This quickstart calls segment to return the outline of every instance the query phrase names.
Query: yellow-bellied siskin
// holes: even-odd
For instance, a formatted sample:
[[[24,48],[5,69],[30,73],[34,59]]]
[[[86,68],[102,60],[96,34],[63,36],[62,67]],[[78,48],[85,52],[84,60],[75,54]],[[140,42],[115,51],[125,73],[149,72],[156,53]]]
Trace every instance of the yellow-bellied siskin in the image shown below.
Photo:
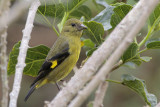
[[[66,21],[66,22],[59,37],[54,44],[48,54],[45,61],[42,66],[39,72],[37,77],[31,85],[31,87],[26,97],[25,98],[25,102],[33,92],[36,89],[46,84],[47,83],[55,83],[61,80],[69,74],[75,65],[78,60],[81,49],[81,43],[80,38],[82,35],[83,30],[87,28],[82,24],[82,22],[76,19],[70,19]]]

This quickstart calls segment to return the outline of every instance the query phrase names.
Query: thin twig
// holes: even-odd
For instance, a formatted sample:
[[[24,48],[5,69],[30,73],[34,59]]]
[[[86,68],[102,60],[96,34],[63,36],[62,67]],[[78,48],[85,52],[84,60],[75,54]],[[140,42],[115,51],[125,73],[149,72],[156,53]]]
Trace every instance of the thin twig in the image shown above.
[[[74,73],[75,73],[79,70],[77,66],[76,65],[73,69]]]
[[[28,45],[29,41],[31,37],[30,34],[31,36],[32,27],[33,29],[33,24],[35,16],[37,10],[40,5],[40,4],[39,0],[35,0],[32,4],[29,10],[29,12],[27,20],[25,27],[25,29],[23,31],[23,36],[20,47],[19,49],[20,49],[18,58],[18,62],[16,66],[16,69],[14,81],[12,92],[10,94],[10,100],[9,107],[17,107],[17,101],[21,85],[22,76],[24,67],[26,66],[25,61],[27,50],[29,46]]]
[[[7,9],[7,12],[10,4],[9,0],[1,0],[0,3],[0,15],[1,17],[5,10],[6,11]]]
[[[108,82],[106,81],[102,81],[104,82],[101,82],[95,94],[95,98],[93,107],[103,107],[103,101],[106,91],[108,87]]]
[[[160,107],[160,101],[156,106],[156,107]]]
[[[7,32],[5,29],[5,32],[1,35],[0,40],[1,44],[2,44],[1,48],[1,52],[0,61],[1,61],[0,66],[1,64],[0,69],[1,73],[2,85],[2,99],[1,103],[2,107],[7,107],[8,105],[8,92],[9,88],[8,85],[7,70],[7,51],[6,53],[7,49],[7,41],[6,40],[7,36]]]
[[[106,81],[102,81],[99,86],[95,94],[94,105],[92,106],[97,107],[103,107],[103,103],[104,97],[108,87],[108,82]],[[110,72],[112,72],[117,69],[123,64],[122,60],[121,59],[118,63],[113,66]],[[107,75],[106,80],[108,77]]]
[[[154,9],[156,2],[158,5],[158,0],[154,0],[154,2],[150,0],[148,1],[141,0],[140,2],[124,19],[114,30],[104,43],[97,49],[87,61],[81,69],[77,72],[75,74],[67,84],[66,87],[62,88],[62,89],[57,95],[51,102],[52,103],[46,104],[50,107],[54,106],[55,107],[62,107],[67,106],[67,105],[78,92],[93,76],[98,69],[102,64],[119,45],[120,43],[121,45],[122,40],[127,34],[133,30],[133,27],[138,21],[143,15],[147,10],[147,14],[148,16],[151,11],[153,7]],[[143,20],[141,24],[145,21]],[[144,17],[147,18],[147,16]],[[139,28],[138,26],[137,30]]]
[[[147,2],[144,0],[140,0],[137,4],[122,21],[121,23],[128,17],[129,20],[134,20],[135,17],[137,19],[135,24],[134,24],[131,29],[133,29],[127,33],[125,38],[119,46],[106,62],[101,68],[95,76],[81,92],[80,90],[77,96],[76,96],[74,100],[72,100],[72,101],[68,107],[79,107],[88,97],[98,85],[100,82],[105,81],[105,77],[109,74],[112,68],[112,67],[117,61],[132,42],[137,33],[139,32],[145,23],[148,17],[152,11],[156,6],[158,4],[159,0],[155,0],[154,3],[152,0],[148,0]],[[134,16],[134,17],[132,16],[133,14]]]
[[[0,32],[0,53],[1,51],[0,56],[0,66],[1,64],[0,69],[1,73],[2,85],[2,97],[1,106],[4,107],[8,107],[8,92],[9,88],[8,85],[7,70],[7,28],[8,28],[7,24],[8,14],[10,3],[10,1],[8,0],[1,0],[0,3],[0,22],[4,22],[3,23],[0,28],[1,28],[2,32]]]
[[[160,107],[160,102],[155,106],[156,107]],[[142,107],[151,107],[148,105],[144,106]]]

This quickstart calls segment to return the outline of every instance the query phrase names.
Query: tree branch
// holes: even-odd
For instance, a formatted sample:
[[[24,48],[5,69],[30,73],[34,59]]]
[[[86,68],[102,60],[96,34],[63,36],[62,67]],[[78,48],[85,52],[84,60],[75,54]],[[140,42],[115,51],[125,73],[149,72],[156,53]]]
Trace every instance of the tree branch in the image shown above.
[[[142,22],[140,22],[141,26],[143,25],[149,14],[158,3],[159,0],[155,0],[155,1],[150,0],[146,2],[145,0],[141,0],[136,6],[121,22],[114,30],[108,38],[92,55],[80,70],[77,72],[75,74],[67,84],[66,87],[63,88],[51,102],[50,104],[46,104],[50,107],[54,106],[55,107],[62,107],[67,106],[67,105],[78,92],[92,77],[94,74],[105,60],[110,56],[111,52],[117,48],[122,41],[122,40],[128,33],[133,31],[133,29],[132,28],[139,22],[140,18]],[[138,30],[141,28],[137,27]],[[101,79],[101,78],[102,77],[98,78]],[[104,77],[103,80],[105,79]],[[62,105],[59,105],[60,104]]]
[[[0,32],[0,52],[1,50],[0,57],[0,69],[1,73],[2,85],[2,97],[1,106],[3,107],[7,107],[8,105],[8,92],[9,88],[8,86],[7,71],[7,39],[6,41],[7,37],[7,28],[8,28],[7,24],[8,14],[10,3],[10,1],[8,0],[1,0],[0,3],[0,22],[4,22],[3,23],[0,28],[1,28],[2,32]]]
[[[1,17],[5,10],[6,11],[7,9],[7,12],[10,4],[9,0],[1,0],[0,3],[0,15]]]
[[[78,93],[77,97],[73,100],[69,106],[70,107],[79,107],[93,91],[98,85],[101,81],[105,81],[105,77],[109,74],[112,68],[112,67],[122,55],[124,52],[132,42],[136,35],[141,29],[145,23],[148,17],[152,11],[156,6],[158,4],[159,0],[155,0],[154,3],[152,0],[148,0],[147,2],[144,0],[142,0],[137,3],[137,4],[129,13],[122,21],[120,24],[121,24],[126,20],[135,20],[136,23],[129,29],[133,29],[132,30],[128,32],[126,32],[126,36],[125,38],[119,46],[110,57],[106,62],[101,68],[98,72],[96,76],[92,79],[84,89]],[[123,26],[127,26],[131,23],[129,23]],[[112,32],[110,36],[113,34]]]
[[[95,94],[95,96],[94,105],[92,106],[97,107],[103,107],[103,103],[104,97],[108,87],[108,82],[106,81],[102,81],[99,86]],[[117,69],[123,64],[122,60],[121,59],[118,63],[113,66],[110,72],[112,72]],[[107,75],[106,80],[108,77]]]
[[[160,107],[160,101],[156,106],[156,107]]]
[[[2,84],[2,99],[1,103],[2,107],[7,107],[8,105],[8,91],[9,89],[8,85],[7,70],[7,40],[6,42],[7,36],[7,30],[6,32],[7,28],[2,35],[1,33],[0,43],[1,41],[1,49],[0,62],[1,60],[0,67],[1,74]]]
[[[108,87],[108,82],[106,81],[102,81],[104,82],[101,82],[95,94],[95,99],[93,103],[94,103],[93,107],[103,107],[103,100],[105,96],[106,91]]]
[[[25,60],[28,47],[29,47],[28,45],[31,35],[30,37],[33,26],[33,24],[35,16],[37,10],[40,5],[40,4],[39,0],[35,0],[32,4],[29,10],[29,12],[27,20],[25,27],[25,29],[23,31],[23,36],[20,47],[19,49],[20,49],[18,58],[18,62],[16,66],[16,69],[14,81],[12,92],[10,94],[10,100],[9,107],[17,107],[17,101],[20,89],[21,82],[22,78],[23,70],[26,64],[25,65]]]

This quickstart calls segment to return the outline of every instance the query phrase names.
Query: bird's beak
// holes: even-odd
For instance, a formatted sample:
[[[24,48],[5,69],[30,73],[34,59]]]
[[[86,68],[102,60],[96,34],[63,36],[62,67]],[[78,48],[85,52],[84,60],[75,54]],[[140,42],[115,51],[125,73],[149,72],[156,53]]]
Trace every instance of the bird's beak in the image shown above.
[[[88,28],[84,25],[82,24],[79,26],[77,26],[77,29],[80,31]]]

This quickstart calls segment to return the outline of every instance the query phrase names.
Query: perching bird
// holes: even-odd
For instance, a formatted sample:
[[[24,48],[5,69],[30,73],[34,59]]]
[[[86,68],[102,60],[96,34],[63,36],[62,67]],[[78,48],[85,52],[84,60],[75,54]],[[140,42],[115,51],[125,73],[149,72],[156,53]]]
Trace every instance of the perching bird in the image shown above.
[[[80,38],[82,35],[83,30],[87,28],[82,24],[82,22],[76,19],[70,19],[66,21],[59,37],[54,44],[50,50],[46,58],[46,59],[38,73],[38,75],[37,77],[31,85],[30,87],[31,87],[28,93],[25,98],[25,102],[33,92],[36,89],[46,84],[47,83],[56,83],[61,80],[69,74],[75,65],[78,60],[81,48],[81,43]]]

